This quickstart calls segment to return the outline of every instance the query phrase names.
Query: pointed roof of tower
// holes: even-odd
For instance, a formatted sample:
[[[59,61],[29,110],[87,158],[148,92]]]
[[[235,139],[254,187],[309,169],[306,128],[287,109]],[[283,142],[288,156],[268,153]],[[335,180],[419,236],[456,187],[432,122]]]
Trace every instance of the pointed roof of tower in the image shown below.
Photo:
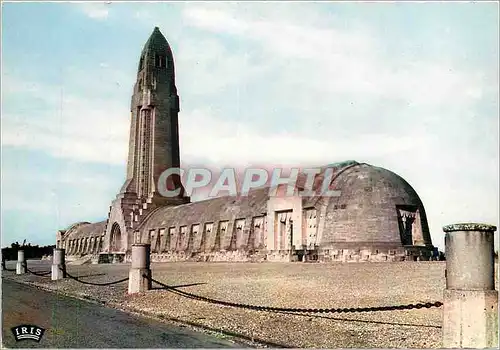
[[[166,62],[167,72],[174,78],[174,62],[173,53],[170,46],[165,37],[161,32],[159,28],[156,26],[146,42],[141,52],[138,69],[138,74],[145,68],[155,66],[157,61],[156,60],[164,57],[163,62]]]
[[[144,53],[150,51],[148,52],[163,51],[167,51],[171,56],[172,54],[169,44],[165,37],[161,32],[159,28],[160,27],[155,27],[152,33],[146,42],[142,51]]]

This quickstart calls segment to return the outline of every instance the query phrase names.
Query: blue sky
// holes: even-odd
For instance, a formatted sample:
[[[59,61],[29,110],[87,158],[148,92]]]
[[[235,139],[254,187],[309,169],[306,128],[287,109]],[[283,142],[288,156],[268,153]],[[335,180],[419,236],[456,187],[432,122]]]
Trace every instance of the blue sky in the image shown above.
[[[278,164],[314,163],[323,165],[349,158],[386,168],[404,177],[418,192],[426,208],[434,244],[443,247],[442,225],[458,222],[477,221],[498,225],[498,78],[498,5],[494,3],[398,3],[108,3],[2,3],[2,246],[25,239],[38,244],[54,244],[55,232],[77,221],[105,220],[110,204],[124,180],[130,112],[129,106],[140,50],[155,26],[159,27],[173,48],[181,107],[180,119],[181,159],[185,165],[196,164],[245,166],[257,163]]]

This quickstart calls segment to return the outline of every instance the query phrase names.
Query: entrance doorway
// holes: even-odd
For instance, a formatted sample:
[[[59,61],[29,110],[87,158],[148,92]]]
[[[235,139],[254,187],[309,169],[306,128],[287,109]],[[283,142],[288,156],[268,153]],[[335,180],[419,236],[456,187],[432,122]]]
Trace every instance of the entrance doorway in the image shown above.
[[[113,252],[117,252],[121,251],[122,245],[122,240],[121,231],[119,225],[115,222],[112,227],[111,231],[110,244],[110,251]]]

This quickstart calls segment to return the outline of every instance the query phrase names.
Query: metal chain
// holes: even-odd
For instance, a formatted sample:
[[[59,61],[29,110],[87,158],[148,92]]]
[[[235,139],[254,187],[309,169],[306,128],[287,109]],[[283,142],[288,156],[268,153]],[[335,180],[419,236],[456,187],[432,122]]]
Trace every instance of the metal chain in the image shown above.
[[[148,277],[147,275],[143,275],[143,277],[147,278],[156,283],[164,287],[169,291],[174,293],[191,299],[203,301],[214,304],[254,310],[258,311],[279,312],[311,313],[336,313],[359,312],[388,311],[397,310],[422,309],[423,308],[439,307],[443,305],[442,302],[437,301],[437,302],[420,303],[394,306],[386,306],[359,308],[336,308],[322,309],[290,308],[284,308],[264,306],[259,306],[244,304],[223,301],[209,298],[178,290],[175,289],[158,281]]]
[[[31,273],[37,276],[45,277],[49,277],[46,275],[51,274],[51,271],[45,272],[36,272],[31,270],[27,268],[27,267],[26,265],[26,270]]]
[[[66,276],[67,276],[72,279],[83,284],[99,286],[106,286],[121,283],[126,281],[129,279],[128,277],[117,281],[104,283],[96,283],[84,281],[81,280],[76,277],[73,276],[66,272]]]
[[[285,308],[265,306],[260,306],[223,301],[202,296],[178,290],[152,278],[144,274],[143,277],[166,288],[170,292],[192,299],[220,305],[261,311],[276,312],[312,313],[336,313],[359,312],[387,311],[400,310],[420,309],[425,308],[440,307],[444,304],[438,301],[431,303],[432,302],[390,306],[385,306],[358,308],[331,308],[325,309],[309,308]],[[81,280],[78,278],[67,273],[64,269],[60,268],[68,277],[83,284],[99,286],[106,286],[121,283],[130,279],[128,277],[117,281],[102,283],[95,283]],[[51,271],[40,273],[30,270],[26,267],[27,271],[35,275],[44,277],[52,272]],[[11,270],[5,269],[8,271],[14,271],[16,270]]]
[[[91,282],[83,281],[71,275],[64,270],[64,269],[60,268],[61,271],[65,272],[66,276],[67,276],[74,280],[83,284],[93,285],[98,286],[104,286],[111,285],[123,282],[128,280],[129,278],[122,279],[117,281],[104,283],[95,283]],[[26,267],[26,269],[28,272],[37,276],[44,277],[50,277],[46,275],[52,274],[51,273],[51,271],[41,273],[37,272],[31,270]],[[16,271],[15,269],[13,270],[6,270],[9,271]]]

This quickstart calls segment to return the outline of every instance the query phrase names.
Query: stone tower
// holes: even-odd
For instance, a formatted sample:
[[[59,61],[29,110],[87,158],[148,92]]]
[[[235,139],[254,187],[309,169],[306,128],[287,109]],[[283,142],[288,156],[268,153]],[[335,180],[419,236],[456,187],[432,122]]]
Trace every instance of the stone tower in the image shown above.
[[[167,189],[181,189],[180,197],[162,197],[158,192],[158,181],[162,172],[171,167],[180,167],[178,113],[180,109],[175,80],[174,63],[172,51],[167,41],[160,31],[156,26],[141,52],[138,66],[137,77],[131,101],[131,113],[127,175],[125,182],[116,198],[111,205],[106,228],[105,250],[109,253],[126,253],[133,242],[133,232],[152,211],[161,206],[167,206],[183,204],[189,202],[189,198],[183,196],[184,192],[180,178],[172,176],[168,178]]]

